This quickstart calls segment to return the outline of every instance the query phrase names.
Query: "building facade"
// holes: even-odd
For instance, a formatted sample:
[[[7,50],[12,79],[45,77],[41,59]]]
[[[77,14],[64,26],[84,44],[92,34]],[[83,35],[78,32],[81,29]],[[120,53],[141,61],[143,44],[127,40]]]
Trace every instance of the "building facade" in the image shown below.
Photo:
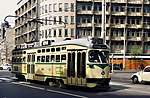
[[[28,22],[33,19],[26,19],[21,17],[27,17],[36,18],[36,2],[38,1],[38,16],[42,23],[43,24],[38,24],[38,37],[40,41],[45,40],[53,40],[60,41],[64,40],[68,38],[70,39],[87,37],[88,36],[101,37],[102,13],[102,0],[22,0],[18,4],[19,6],[17,11],[16,9],[16,15],[20,17],[15,20],[16,26],[15,33],[16,31],[16,36],[15,40],[16,44],[21,44],[26,41],[31,41],[36,32],[36,22]],[[150,56],[150,7],[149,9],[150,4],[150,0],[106,0],[106,42],[110,48],[110,52],[116,56],[116,59],[119,55],[123,58],[122,54],[125,52],[126,55],[129,55],[133,46],[139,46],[142,55],[146,55],[146,61]],[[126,49],[124,51],[124,40]],[[119,61],[119,63],[121,62],[123,61]],[[117,58],[120,59],[120,57]]]

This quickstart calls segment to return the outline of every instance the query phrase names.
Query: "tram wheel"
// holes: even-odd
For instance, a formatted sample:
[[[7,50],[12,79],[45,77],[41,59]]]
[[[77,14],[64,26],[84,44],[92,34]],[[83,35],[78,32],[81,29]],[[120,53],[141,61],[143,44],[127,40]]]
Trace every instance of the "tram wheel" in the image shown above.
[[[50,83],[48,83],[50,87],[53,87],[54,85],[55,84],[51,81],[48,82]]]
[[[61,81],[60,80],[57,82],[57,86],[60,88],[65,88],[65,84]]]

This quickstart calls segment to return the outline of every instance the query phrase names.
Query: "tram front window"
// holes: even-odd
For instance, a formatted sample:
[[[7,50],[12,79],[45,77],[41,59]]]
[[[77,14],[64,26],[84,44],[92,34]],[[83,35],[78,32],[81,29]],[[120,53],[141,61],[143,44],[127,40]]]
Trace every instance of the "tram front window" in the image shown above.
[[[106,51],[92,50],[90,51],[89,52],[89,62],[95,62],[104,63],[108,63],[109,52],[107,51]]]

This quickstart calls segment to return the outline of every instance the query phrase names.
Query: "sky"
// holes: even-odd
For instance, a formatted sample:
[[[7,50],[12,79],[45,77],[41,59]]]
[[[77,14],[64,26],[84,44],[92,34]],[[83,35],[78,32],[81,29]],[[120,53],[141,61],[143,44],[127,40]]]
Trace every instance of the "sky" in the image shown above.
[[[15,11],[17,8],[17,2],[20,0],[1,0],[0,5],[0,25],[3,21],[4,23],[4,18],[8,15],[15,15]],[[14,19],[15,18],[9,18],[9,20],[8,18],[9,22],[13,23]]]

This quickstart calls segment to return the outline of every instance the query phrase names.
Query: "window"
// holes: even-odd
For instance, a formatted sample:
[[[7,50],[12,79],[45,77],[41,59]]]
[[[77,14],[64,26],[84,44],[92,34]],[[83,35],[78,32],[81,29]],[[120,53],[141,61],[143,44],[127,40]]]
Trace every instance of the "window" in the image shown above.
[[[65,29],[65,37],[68,37],[68,29]]]
[[[50,58],[50,56],[48,55],[46,55],[46,62],[49,62]]]
[[[55,48],[51,48],[51,52],[55,52]]]
[[[45,53],[45,49],[42,49],[42,53]]]
[[[56,29],[54,29],[54,37],[56,37]]]
[[[66,50],[66,47],[62,47],[62,50]]]
[[[62,24],[62,16],[59,16],[59,24]]]
[[[59,3],[59,10],[61,13],[62,9],[62,3]]]
[[[51,29],[49,29],[49,33],[48,36],[51,37]]]
[[[86,17],[82,17],[82,23],[86,23]]]
[[[86,9],[86,4],[82,4],[82,11],[85,11]]]
[[[51,55],[51,61],[55,62],[53,61],[55,61],[55,56],[53,55]]]
[[[56,55],[56,62],[60,62],[60,55]]]
[[[56,3],[54,3],[53,6],[53,11],[56,12],[57,11],[56,8]]]
[[[71,3],[71,12],[74,12],[74,3]]]
[[[45,38],[47,38],[47,30],[45,30]]]
[[[74,35],[74,29],[71,29],[71,37],[75,36]]]
[[[39,59],[42,57],[38,56],[37,57],[37,62],[38,62],[42,61]]]
[[[52,10],[52,6],[53,5],[49,4],[49,12],[53,11]]]
[[[45,62],[45,56],[42,56],[41,61],[41,62]]]
[[[50,49],[46,49],[46,52],[50,52]]]
[[[56,48],[56,51],[60,51],[60,48]]]
[[[42,14],[44,14],[44,6],[42,6],[41,9]]]
[[[87,6],[87,10],[90,11],[91,11],[91,7],[92,9],[91,4],[88,4]]]
[[[47,5],[45,5],[45,13],[49,12],[47,10]]]
[[[68,23],[68,16],[65,16],[65,20],[64,20],[67,25]]]
[[[61,56],[61,62],[65,61],[66,59],[66,55],[64,54],[62,55]]]
[[[65,13],[66,12],[68,11],[68,3],[65,3],[64,6]]]
[[[87,17],[87,23],[91,23],[91,17]]]
[[[38,53],[41,53],[41,50],[38,50]]]
[[[71,16],[71,24],[74,24],[74,16]]]
[[[62,35],[62,29],[59,29],[59,37],[63,36]]]
[[[56,16],[52,17],[54,18],[54,24],[56,24]]]
[[[45,17],[45,25],[47,25],[47,17]]]

